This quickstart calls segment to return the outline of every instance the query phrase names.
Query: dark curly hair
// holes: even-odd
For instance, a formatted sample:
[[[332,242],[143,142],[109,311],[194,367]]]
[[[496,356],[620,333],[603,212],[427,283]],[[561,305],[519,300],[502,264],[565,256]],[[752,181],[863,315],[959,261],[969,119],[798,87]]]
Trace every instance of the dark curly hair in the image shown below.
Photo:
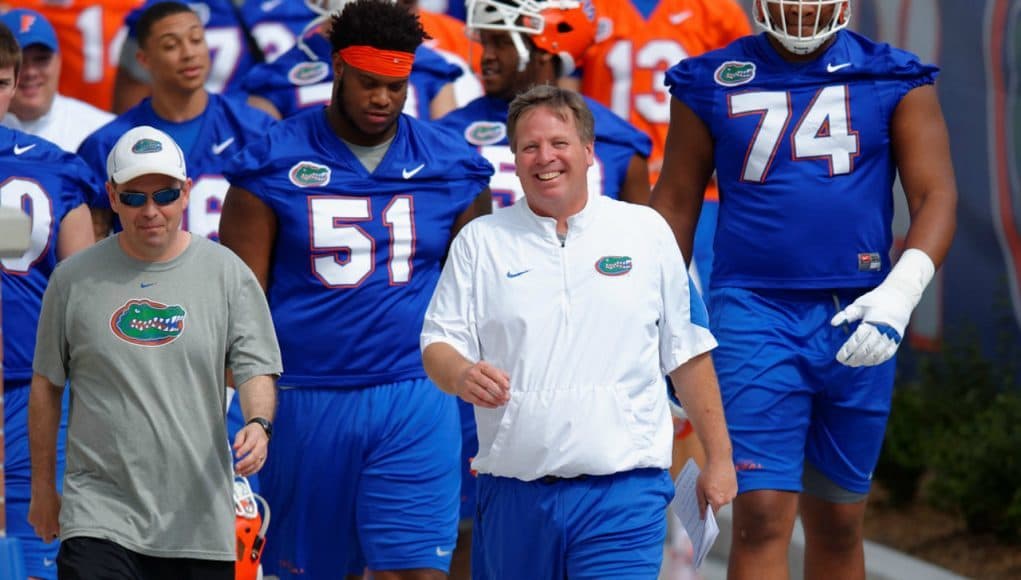
[[[413,53],[423,41],[430,38],[425,32],[417,15],[395,3],[385,0],[356,0],[344,7],[343,11],[333,16],[330,40],[334,52],[350,46],[368,46],[383,50],[392,50]]]

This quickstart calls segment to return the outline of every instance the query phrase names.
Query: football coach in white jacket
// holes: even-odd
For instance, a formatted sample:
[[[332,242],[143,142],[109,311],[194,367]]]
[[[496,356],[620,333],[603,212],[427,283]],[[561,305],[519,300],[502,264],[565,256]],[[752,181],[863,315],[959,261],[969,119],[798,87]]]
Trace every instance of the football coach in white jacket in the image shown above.
[[[663,374],[668,373],[708,455],[697,489],[699,504],[717,510],[736,496],[736,479],[718,386],[709,353],[716,345],[702,301],[689,283],[681,254],[666,222],[653,209],[588,194],[586,172],[593,165],[594,119],[578,93],[540,85],[517,97],[510,106],[507,128],[517,173],[525,192],[524,202],[472,221],[456,237],[425,318],[421,343],[426,371],[440,388],[474,405],[480,449],[471,466],[478,472],[478,504],[475,516],[472,560],[473,578],[657,578],[666,530],[664,511],[674,492],[669,473],[673,432]]]

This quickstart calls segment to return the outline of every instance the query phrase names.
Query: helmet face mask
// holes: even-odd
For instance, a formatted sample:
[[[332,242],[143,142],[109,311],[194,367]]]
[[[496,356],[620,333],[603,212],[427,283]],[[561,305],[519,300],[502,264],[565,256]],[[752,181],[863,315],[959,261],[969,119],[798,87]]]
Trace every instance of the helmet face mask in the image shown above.
[[[507,31],[519,55],[518,72],[524,71],[529,63],[530,51],[522,35],[527,35],[538,49],[559,56],[562,64],[561,75],[567,75],[574,71],[580,62],[582,54],[593,42],[595,35],[595,14],[590,0],[467,0],[466,26],[470,35],[476,38],[481,30]]]
[[[794,54],[801,55],[810,54],[819,48],[831,37],[849,24],[851,15],[851,0],[756,0],[754,16],[755,23],[776,39],[785,49]]]

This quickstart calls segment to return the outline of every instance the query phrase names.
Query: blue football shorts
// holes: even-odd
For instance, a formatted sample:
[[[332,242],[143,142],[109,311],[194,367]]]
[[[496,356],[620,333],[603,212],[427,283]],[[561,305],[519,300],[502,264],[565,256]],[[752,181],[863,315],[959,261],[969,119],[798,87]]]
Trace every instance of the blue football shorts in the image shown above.
[[[8,535],[17,538],[21,547],[27,576],[53,580],[57,578],[56,560],[59,548],[59,541],[44,543],[35,533],[34,529],[28,522],[28,514],[31,495],[31,470],[28,428],[28,405],[30,390],[30,380],[5,380],[4,397],[4,449],[5,455],[4,466],[6,482],[6,518]],[[63,393],[62,408],[58,433],[56,461],[56,484],[58,492],[62,491],[62,486],[65,467],[66,432],[69,401],[69,390],[66,386]]]
[[[666,532],[666,508],[675,492],[667,470],[648,468],[609,475],[557,480],[541,479],[529,482],[484,474],[478,475],[478,506],[474,524],[472,554],[472,577],[477,580],[529,579],[538,580],[629,578],[656,580],[661,568]]]
[[[890,407],[896,359],[874,367],[851,368],[836,361],[835,355],[854,329],[854,325],[830,326],[830,318],[861,294],[862,290],[751,290],[735,288],[713,288],[709,300],[710,326],[719,343],[712,355],[719,381],[738,474],[739,493],[763,489],[802,492],[803,464],[805,460],[840,487],[854,493],[867,493],[881,448]]]
[[[277,574],[282,578],[334,578],[363,571],[429,568],[447,572],[457,535],[460,486],[460,423],[455,398],[442,392],[425,378],[358,389],[280,389],[278,410],[266,464],[260,473],[261,493],[273,510],[262,561],[267,574]]]

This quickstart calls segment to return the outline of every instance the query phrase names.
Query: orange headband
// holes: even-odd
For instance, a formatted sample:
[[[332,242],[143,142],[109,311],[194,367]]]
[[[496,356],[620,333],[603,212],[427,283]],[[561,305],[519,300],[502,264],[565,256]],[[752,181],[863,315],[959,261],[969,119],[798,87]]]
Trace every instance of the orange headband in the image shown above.
[[[367,72],[390,77],[406,77],[410,76],[415,54],[401,51],[379,49],[369,46],[360,45],[343,48],[339,52],[345,63]]]

